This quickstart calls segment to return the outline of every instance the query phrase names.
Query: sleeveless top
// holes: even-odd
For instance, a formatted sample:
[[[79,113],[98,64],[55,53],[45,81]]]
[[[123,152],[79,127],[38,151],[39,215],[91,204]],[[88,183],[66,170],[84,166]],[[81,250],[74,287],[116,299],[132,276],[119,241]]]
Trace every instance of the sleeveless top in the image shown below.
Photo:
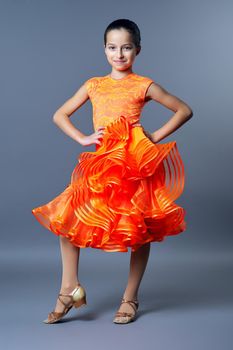
[[[133,72],[120,79],[115,79],[108,75],[100,77],[94,77],[90,78],[84,82],[88,93],[89,98],[92,104],[93,114],[93,124],[95,132],[99,126],[105,126],[110,122],[122,115],[126,116],[127,120],[131,123],[139,122],[142,109],[146,102],[145,97],[148,88],[154,81],[148,77],[139,75]]]
[[[134,120],[137,124],[145,99],[146,90],[153,81],[149,78],[131,74],[119,80],[114,79],[109,76],[91,78],[85,82],[93,106],[95,127],[110,122],[100,144],[96,144],[96,150],[81,152],[66,189],[48,202],[32,209],[32,212],[40,223],[55,234],[64,236],[75,246],[85,248],[90,247],[110,251],[127,252],[131,246],[133,252],[146,243],[155,241],[160,242],[164,240],[166,236],[173,235],[183,232],[186,228],[185,214],[186,210],[173,201],[179,197],[183,190],[185,181],[184,165],[175,141],[165,143],[151,142],[144,132],[142,127],[131,127],[130,123]]]

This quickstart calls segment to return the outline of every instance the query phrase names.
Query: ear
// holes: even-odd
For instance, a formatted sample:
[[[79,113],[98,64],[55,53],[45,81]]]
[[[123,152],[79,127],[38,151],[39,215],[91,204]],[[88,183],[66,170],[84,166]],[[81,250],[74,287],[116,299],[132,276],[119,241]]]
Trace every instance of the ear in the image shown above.
[[[138,55],[140,53],[141,49],[141,47],[137,47],[136,50],[136,55]]]

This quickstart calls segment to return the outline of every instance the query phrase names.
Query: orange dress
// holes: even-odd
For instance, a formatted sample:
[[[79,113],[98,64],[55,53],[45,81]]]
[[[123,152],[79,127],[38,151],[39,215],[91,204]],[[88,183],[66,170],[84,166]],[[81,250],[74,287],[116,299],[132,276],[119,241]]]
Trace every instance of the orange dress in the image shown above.
[[[146,92],[153,79],[130,72],[125,78],[115,79],[109,76],[93,77],[84,82],[93,108],[93,124],[95,132],[99,126],[105,126],[105,132],[100,145],[96,144],[94,152],[84,152],[79,155],[77,164],[72,172],[70,182],[63,192],[49,202],[31,210],[39,222],[55,234],[64,236],[75,246],[84,248],[89,247],[101,249],[110,252],[127,252],[129,247],[133,252],[145,243],[154,241],[161,242],[167,235],[175,235],[182,232],[186,229],[185,210],[173,201],[182,194],[185,180],[184,166],[175,141],[164,143],[154,143],[144,134],[140,119],[141,112],[145,102]]]

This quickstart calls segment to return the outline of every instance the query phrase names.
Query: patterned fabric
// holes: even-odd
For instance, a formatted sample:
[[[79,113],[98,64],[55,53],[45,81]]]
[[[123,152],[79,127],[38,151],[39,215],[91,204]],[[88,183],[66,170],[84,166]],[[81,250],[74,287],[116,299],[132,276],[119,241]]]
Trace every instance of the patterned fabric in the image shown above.
[[[130,123],[137,122],[140,118],[141,112],[145,103],[145,96],[148,88],[153,81],[152,79],[138,75],[134,73],[130,73],[124,78],[117,80],[112,78],[108,75],[103,77],[95,77],[88,79],[85,83],[93,108],[93,122],[95,131],[100,126],[104,126],[115,119],[122,114],[125,115]]]
[[[109,76],[89,78],[85,83],[93,108],[93,123],[95,130],[100,126],[105,126],[105,132],[100,145],[96,144],[95,151],[91,152],[83,152],[79,155],[77,164],[72,172],[70,181],[65,190],[49,202],[31,210],[40,223],[55,234],[64,236],[75,246],[84,248],[89,247],[110,251],[127,252],[130,247],[134,252],[145,243],[154,241],[159,242],[163,241],[166,236],[175,235],[186,230],[185,214],[186,210],[174,202],[182,193],[185,179],[184,166],[175,141],[164,143],[153,143],[147,135],[143,132],[143,128],[140,124],[140,115],[145,102],[146,91],[153,80],[133,73],[118,81]]]

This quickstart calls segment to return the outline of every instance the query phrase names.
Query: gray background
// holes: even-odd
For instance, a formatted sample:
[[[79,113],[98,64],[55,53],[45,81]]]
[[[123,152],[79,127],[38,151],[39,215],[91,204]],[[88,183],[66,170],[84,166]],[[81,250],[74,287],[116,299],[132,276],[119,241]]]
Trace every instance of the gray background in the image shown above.
[[[75,346],[117,349],[121,347],[139,348],[178,349],[230,349],[232,314],[232,123],[232,16],[233,6],[231,1],[191,1],[183,0],[167,1],[85,1],[15,1],[0,1],[1,66],[1,246],[0,250],[1,288],[1,324],[2,342],[6,349],[43,349],[51,347],[62,349]],[[177,202],[187,209],[187,230],[180,235],[167,237],[163,243],[152,243],[149,261],[139,291],[140,306],[137,321],[124,326],[112,324],[112,319],[117,309],[126,284],[130,253],[111,253],[89,248],[81,250],[79,276],[87,292],[88,306],[77,311],[73,309],[60,324],[46,325],[41,322],[53,308],[61,280],[61,260],[58,237],[40,225],[31,214],[31,209],[49,201],[64,190],[83,147],[64,134],[51,120],[56,109],[78,89],[89,77],[108,74],[111,70],[103,51],[103,33],[108,23],[119,18],[128,18],[136,22],[141,30],[142,50],[133,67],[137,74],[149,76],[169,91],[187,102],[193,110],[195,116],[178,130],[160,142],[176,141],[185,166],[186,176],[185,190]],[[172,116],[172,112],[151,100],[144,108],[141,119],[144,128],[153,132]],[[92,108],[89,101],[72,115],[71,121],[84,133],[92,133]],[[93,152],[94,145],[84,148]]]

